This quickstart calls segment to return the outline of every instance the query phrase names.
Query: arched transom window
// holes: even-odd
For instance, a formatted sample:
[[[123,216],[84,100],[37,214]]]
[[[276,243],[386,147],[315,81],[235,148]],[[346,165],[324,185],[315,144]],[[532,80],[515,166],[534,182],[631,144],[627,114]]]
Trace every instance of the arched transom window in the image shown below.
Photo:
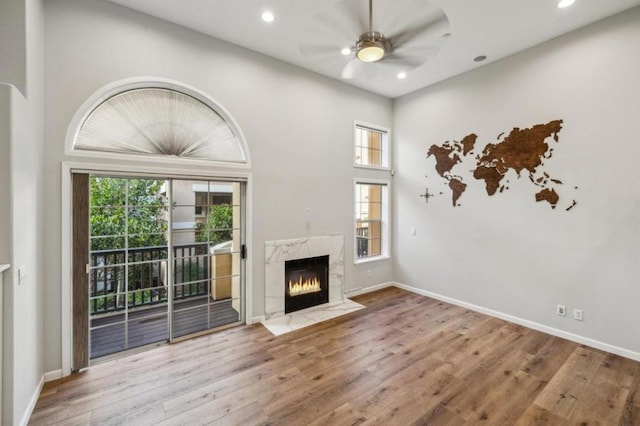
[[[193,96],[170,88],[154,87],[144,87],[124,91],[110,97],[101,103],[88,114],[75,136],[73,144],[73,151],[87,151],[109,153],[180,158],[242,164],[247,164],[247,159],[239,135],[223,116],[209,105]]]

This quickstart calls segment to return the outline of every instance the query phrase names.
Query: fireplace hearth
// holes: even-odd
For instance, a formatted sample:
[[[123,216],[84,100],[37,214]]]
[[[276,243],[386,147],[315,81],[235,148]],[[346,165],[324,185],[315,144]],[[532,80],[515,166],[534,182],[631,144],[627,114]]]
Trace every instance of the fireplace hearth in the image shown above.
[[[329,302],[329,255],[319,256],[285,261],[285,278],[284,282],[285,292],[285,314],[307,308],[327,303]]]

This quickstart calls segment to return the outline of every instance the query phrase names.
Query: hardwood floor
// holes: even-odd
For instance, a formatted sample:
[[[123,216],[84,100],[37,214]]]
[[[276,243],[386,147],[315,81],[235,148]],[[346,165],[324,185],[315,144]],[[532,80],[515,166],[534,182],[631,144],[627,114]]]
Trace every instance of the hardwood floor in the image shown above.
[[[96,424],[174,425],[197,424],[232,425],[342,425],[365,424],[398,425],[420,424],[425,425],[636,425],[640,424],[640,363],[395,288],[390,288],[353,298],[368,308],[275,338],[261,325],[244,326],[101,364],[75,375],[45,385],[29,424],[58,424],[73,425]]]

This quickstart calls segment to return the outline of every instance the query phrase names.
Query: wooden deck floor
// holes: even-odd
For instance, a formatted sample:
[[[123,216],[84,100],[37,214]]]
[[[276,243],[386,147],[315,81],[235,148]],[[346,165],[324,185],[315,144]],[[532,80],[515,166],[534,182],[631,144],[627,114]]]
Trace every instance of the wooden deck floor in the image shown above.
[[[123,323],[125,317],[124,313],[91,319],[91,327],[100,327],[90,330],[90,357],[93,359],[149,344],[166,341],[169,339],[169,335],[166,303],[151,308],[130,312],[128,324]],[[207,305],[208,297],[175,302],[174,309],[174,336],[179,337],[239,321],[239,313],[233,309],[231,299],[210,304],[209,311]]]
[[[391,288],[353,298],[368,308],[274,338],[261,324],[238,327],[101,364],[80,373],[45,385],[29,424],[35,425],[52,424],[213,425],[333,425],[364,424],[395,425],[427,424],[434,425],[640,425],[640,363],[395,288]]]

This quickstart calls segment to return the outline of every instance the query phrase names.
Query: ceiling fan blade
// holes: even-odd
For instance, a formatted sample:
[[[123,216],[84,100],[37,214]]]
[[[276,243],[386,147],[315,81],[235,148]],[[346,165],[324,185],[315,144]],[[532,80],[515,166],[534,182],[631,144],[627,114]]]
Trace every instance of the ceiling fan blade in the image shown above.
[[[325,56],[329,55],[334,56],[338,56],[340,53],[340,47],[334,44],[322,43],[308,43],[300,45],[299,50],[302,55],[307,56],[318,56],[320,55]]]
[[[389,64],[397,65],[409,68],[409,69],[416,68],[423,64],[427,58],[423,55],[417,56],[400,54],[394,50],[394,52],[385,56],[381,62]],[[434,51],[437,52],[437,49]]]
[[[356,39],[358,37],[357,30],[350,23],[345,21],[342,17],[339,18],[333,15],[320,14],[315,17],[316,21],[327,33],[338,34],[342,38],[347,39],[351,41]]]
[[[365,19],[365,12],[361,7],[360,0],[341,0],[333,3],[327,12],[319,14],[314,17],[315,23],[324,29],[327,33],[331,33],[333,36],[338,35],[348,43],[354,43],[362,33],[368,31],[368,25]]]
[[[342,68],[341,77],[344,79],[351,79],[355,78],[356,68],[355,64],[354,63],[358,60],[354,59],[349,61],[343,69]]]
[[[366,3],[361,0],[343,0],[335,3],[337,10],[344,18],[349,20],[352,30],[358,30],[356,37],[365,32],[369,31],[368,22],[368,12],[369,14],[368,6],[362,7]]]
[[[343,69],[341,75],[342,79],[361,79],[365,80],[375,78],[375,71],[372,64],[368,64],[362,62],[356,58],[352,58],[346,65]]]
[[[404,30],[389,37],[394,48],[398,48],[414,40],[423,38],[436,40],[439,39],[449,31],[449,21],[445,14],[439,11],[436,16],[424,23]]]

